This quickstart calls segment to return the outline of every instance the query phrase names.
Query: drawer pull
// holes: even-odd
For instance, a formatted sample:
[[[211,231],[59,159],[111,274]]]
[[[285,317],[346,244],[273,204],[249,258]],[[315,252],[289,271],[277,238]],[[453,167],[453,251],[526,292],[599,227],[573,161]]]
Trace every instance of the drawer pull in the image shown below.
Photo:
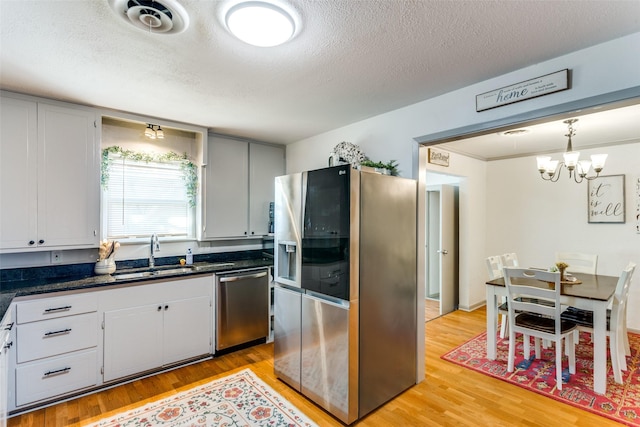
[[[64,368],[52,371],[49,371],[45,373],[44,374],[45,377],[63,374],[68,373],[71,369],[71,367],[66,367]]]
[[[15,322],[10,322],[12,323],[7,324],[5,328],[5,330],[9,330],[8,331],[12,330],[14,323]]]
[[[69,310],[73,307],[70,305],[66,306],[54,308],[51,308],[45,309],[45,313],[49,313],[59,311],[64,311]]]
[[[52,336],[55,335],[66,334],[70,332],[71,332],[71,328],[67,328],[67,329],[56,331],[48,332],[43,335],[46,337]]]
[[[7,342],[4,346],[4,349],[10,349],[12,347],[13,343],[12,340],[11,342]]]

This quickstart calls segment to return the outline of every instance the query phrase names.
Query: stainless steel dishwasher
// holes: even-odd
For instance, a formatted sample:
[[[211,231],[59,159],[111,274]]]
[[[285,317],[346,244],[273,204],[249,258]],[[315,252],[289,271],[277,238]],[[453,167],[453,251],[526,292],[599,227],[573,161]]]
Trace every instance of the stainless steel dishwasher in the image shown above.
[[[222,350],[259,339],[268,336],[270,327],[269,310],[270,302],[268,268],[226,272],[222,274],[216,274],[216,346],[216,350]]]

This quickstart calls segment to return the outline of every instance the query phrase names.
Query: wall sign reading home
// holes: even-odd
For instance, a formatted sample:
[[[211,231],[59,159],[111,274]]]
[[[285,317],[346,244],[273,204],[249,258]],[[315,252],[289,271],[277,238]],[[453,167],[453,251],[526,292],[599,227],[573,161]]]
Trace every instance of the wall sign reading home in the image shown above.
[[[476,111],[478,112],[521,101],[569,89],[569,70],[565,69],[560,71],[542,76],[484,93],[476,96]]]
[[[601,176],[596,179],[588,181],[588,223],[625,223],[624,177],[624,175],[613,175],[611,176]]]

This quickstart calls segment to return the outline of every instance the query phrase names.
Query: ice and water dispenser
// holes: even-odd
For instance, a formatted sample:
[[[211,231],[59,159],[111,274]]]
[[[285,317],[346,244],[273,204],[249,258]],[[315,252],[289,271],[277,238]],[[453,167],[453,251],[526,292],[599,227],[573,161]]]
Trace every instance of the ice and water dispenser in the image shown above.
[[[278,177],[275,181],[275,233],[275,282],[300,288],[301,260],[302,262],[301,244],[302,176],[300,173]]]
[[[284,278],[286,284],[287,281],[296,282],[298,270],[297,272],[297,258],[299,248],[295,242],[280,241],[278,244],[278,264],[276,280],[280,279],[281,282]]]

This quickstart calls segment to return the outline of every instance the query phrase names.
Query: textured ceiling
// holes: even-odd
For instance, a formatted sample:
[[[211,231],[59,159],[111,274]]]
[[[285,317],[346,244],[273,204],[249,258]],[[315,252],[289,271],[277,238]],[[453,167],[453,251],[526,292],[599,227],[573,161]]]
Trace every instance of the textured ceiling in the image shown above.
[[[303,25],[290,43],[274,48],[255,48],[232,38],[219,19],[228,1],[177,0],[189,14],[190,25],[183,33],[162,35],[141,30],[120,19],[105,0],[66,1],[62,0],[0,0],[0,88],[204,126],[212,131],[276,143],[289,143],[580,49],[640,31],[640,1],[506,1],[312,0],[290,1]]]

